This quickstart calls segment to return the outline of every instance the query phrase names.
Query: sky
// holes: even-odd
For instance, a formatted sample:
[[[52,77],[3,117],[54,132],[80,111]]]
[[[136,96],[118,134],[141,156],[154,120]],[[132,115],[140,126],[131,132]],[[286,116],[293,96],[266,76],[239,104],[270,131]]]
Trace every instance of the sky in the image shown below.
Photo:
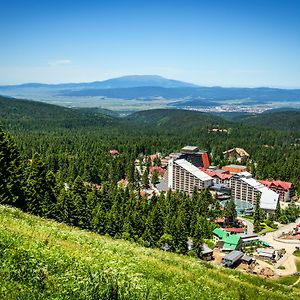
[[[224,86],[249,87],[264,86],[288,88],[300,88],[300,0],[213,0],[201,1],[183,0],[179,1],[157,0],[140,1],[94,0],[35,0],[0,0],[0,84],[16,84],[28,82],[58,83],[67,82],[88,82],[135,74],[153,74],[206,86]]]

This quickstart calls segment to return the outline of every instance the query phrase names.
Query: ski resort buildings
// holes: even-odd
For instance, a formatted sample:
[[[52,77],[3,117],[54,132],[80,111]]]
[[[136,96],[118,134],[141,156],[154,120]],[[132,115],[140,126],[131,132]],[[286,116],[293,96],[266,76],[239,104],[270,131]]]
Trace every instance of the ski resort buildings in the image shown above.
[[[201,151],[196,147],[190,146],[186,146],[178,153],[173,153],[169,155],[168,160],[167,172],[168,188],[172,190],[178,190],[192,194],[195,188],[201,190],[208,188],[212,190],[214,194],[219,196],[222,186],[229,191],[229,197],[235,200],[237,206],[250,211],[254,209],[258,196],[260,199],[260,207],[269,214],[275,211],[281,194],[253,178],[251,173],[245,171],[245,167],[238,168],[234,165],[240,172],[233,172],[232,170],[220,169],[210,167],[208,156],[207,152]],[[223,197],[216,197],[221,200]]]
[[[170,159],[168,166],[168,187],[172,190],[177,190],[186,192],[192,194],[195,188],[200,190],[211,187],[213,184],[213,178],[202,171],[194,165],[184,159]]]

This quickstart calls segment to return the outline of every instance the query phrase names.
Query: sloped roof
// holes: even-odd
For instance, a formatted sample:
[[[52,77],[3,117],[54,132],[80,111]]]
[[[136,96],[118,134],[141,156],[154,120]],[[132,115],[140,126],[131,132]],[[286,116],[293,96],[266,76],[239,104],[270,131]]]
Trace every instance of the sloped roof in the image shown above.
[[[223,152],[223,154],[227,154],[233,152],[235,152],[242,157],[245,156],[249,157],[250,155],[242,148],[233,148],[229,150]]]
[[[233,176],[233,174],[223,173],[216,172],[211,170],[208,170],[204,168],[200,167],[199,169],[206,173],[208,175],[212,177],[217,177],[222,180],[229,179]]]
[[[246,228],[239,228],[231,227],[229,228],[224,228],[225,231],[229,232],[240,233],[244,233],[246,230]]]
[[[293,188],[293,183],[289,182],[287,182],[279,180],[271,180],[273,181],[265,180],[259,180],[259,182],[268,187],[271,187],[272,185],[276,185],[275,186],[283,188],[284,190],[288,190],[292,188]]]
[[[221,239],[222,239],[227,236],[227,233],[223,230],[222,229],[217,227],[217,229],[216,227],[213,231],[213,233],[219,237]]]
[[[224,240],[224,247],[225,245],[225,244],[238,245],[238,244],[240,240],[240,236],[235,234],[234,234],[227,236]]]
[[[200,170],[195,166],[186,160],[184,159],[179,159],[175,161],[175,163],[183,168],[202,181],[212,180],[213,179],[212,177],[208,175],[204,172]]]
[[[156,171],[161,177],[165,172],[165,169],[162,168],[158,166],[150,166],[149,169],[149,173],[151,174]]]

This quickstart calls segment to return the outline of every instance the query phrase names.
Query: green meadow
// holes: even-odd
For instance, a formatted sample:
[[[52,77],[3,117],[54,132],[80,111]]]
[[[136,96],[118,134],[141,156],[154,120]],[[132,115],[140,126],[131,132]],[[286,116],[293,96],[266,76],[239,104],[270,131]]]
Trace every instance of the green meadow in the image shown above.
[[[113,239],[24,213],[17,209],[0,205],[0,299],[133,299],[300,299],[300,290],[254,276],[219,267],[200,261],[196,258],[164,252],[156,249],[145,248],[130,242]]]

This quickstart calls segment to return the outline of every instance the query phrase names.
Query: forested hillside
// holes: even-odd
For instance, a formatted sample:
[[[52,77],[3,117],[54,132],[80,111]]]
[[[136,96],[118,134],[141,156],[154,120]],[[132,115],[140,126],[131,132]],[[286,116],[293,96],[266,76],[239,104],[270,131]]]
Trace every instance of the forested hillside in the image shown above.
[[[300,131],[300,110],[293,110],[289,111],[280,111],[268,112],[261,114],[256,115],[242,118],[241,121],[244,124],[261,127],[271,128],[279,130],[296,131]]]
[[[23,100],[0,96],[0,119],[2,124],[7,128],[15,130],[25,130],[37,129],[41,130],[43,129],[48,130],[52,128],[79,128],[87,126],[102,126],[112,122],[112,118],[101,112],[89,109],[83,110],[66,108],[35,101]]]
[[[211,114],[201,112],[185,110],[171,109],[156,109],[152,110],[144,111],[134,113],[128,116],[127,120],[143,124],[150,125],[154,127],[158,127],[173,130],[204,128],[209,128],[212,126],[230,126],[230,123],[222,118]]]
[[[256,164],[250,166],[254,174],[261,179],[280,179],[294,182],[295,186],[300,187],[300,170],[294,166],[300,164],[299,131],[281,131],[227,121],[219,117],[197,112],[177,110],[155,110],[136,113],[126,119],[122,119],[105,115],[89,110],[83,112],[41,103],[5,98],[1,97],[0,121],[14,136],[21,151],[21,155],[24,160],[30,159],[35,151],[39,153],[44,164],[55,173],[59,172],[65,181],[72,182],[79,174],[84,180],[99,183],[117,181],[132,174],[134,160],[141,154],[148,154],[159,152],[165,155],[186,145],[195,145],[209,152],[212,163],[220,165],[227,163],[223,158],[223,152],[233,147],[241,147],[247,150]],[[214,133],[207,130],[214,127],[229,129],[227,133]],[[118,149],[120,153],[116,158],[109,154],[109,149]]]

